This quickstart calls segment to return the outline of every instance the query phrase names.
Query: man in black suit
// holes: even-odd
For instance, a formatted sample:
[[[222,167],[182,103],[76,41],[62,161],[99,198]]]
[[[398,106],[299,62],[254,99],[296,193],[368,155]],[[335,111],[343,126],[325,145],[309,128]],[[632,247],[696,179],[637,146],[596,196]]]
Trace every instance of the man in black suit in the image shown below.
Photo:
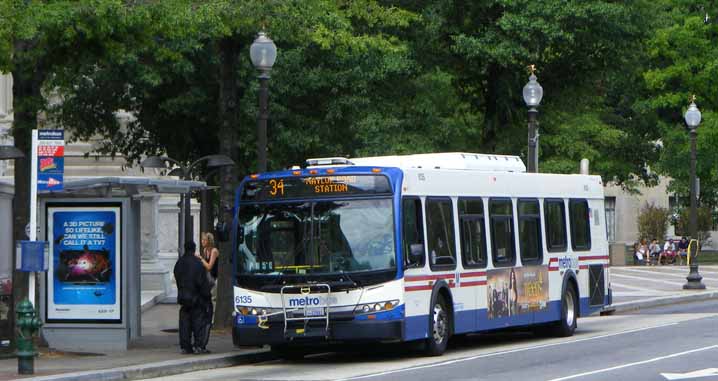
[[[206,322],[205,310],[211,299],[211,287],[204,267],[200,261],[195,255],[196,245],[193,241],[187,241],[184,246],[184,255],[175,263],[174,274],[178,289],[177,301],[181,306],[179,314],[179,334],[181,353],[186,354],[210,352],[206,349],[209,326]],[[192,336],[194,336],[194,346],[192,342]]]

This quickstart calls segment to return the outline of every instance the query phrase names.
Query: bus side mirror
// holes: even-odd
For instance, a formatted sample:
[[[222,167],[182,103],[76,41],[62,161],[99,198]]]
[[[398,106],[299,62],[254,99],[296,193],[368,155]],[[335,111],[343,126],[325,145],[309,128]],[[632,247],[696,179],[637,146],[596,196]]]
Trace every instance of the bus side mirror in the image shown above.
[[[219,242],[225,242],[229,241],[229,228],[227,223],[223,222],[219,222],[218,221],[215,227],[216,237]]]
[[[424,247],[423,243],[418,243],[414,244],[410,244],[410,253],[409,258],[410,264],[417,265],[422,262],[422,260],[424,257]]]

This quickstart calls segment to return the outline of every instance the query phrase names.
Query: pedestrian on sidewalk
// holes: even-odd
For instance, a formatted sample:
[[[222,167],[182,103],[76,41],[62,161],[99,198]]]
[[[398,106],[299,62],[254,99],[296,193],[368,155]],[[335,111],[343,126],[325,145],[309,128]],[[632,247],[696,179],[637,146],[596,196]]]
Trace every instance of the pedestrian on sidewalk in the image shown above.
[[[689,246],[689,242],[685,236],[683,236],[679,242],[678,245],[678,253],[679,265],[683,265],[683,258],[687,257],[687,251]]]
[[[635,246],[635,255],[636,261],[638,265],[645,265],[646,261],[647,259],[648,261],[648,246],[645,238],[642,238]]]
[[[662,251],[661,245],[659,244],[657,239],[654,238],[649,246],[650,259],[649,264],[655,266],[660,264],[660,262]]]
[[[211,288],[212,294],[206,305],[204,326],[206,326],[206,334],[203,340],[205,344],[201,347],[205,347],[209,339],[211,328],[213,324],[213,310],[214,298],[216,294],[214,291],[218,274],[218,263],[219,251],[215,246],[215,242],[213,234],[208,232],[204,232],[200,234],[201,240],[201,250],[196,254],[205,269],[207,278]]]
[[[211,299],[211,287],[202,262],[195,256],[196,244],[192,241],[187,241],[184,246],[184,255],[175,263],[174,274],[176,280],[178,291],[177,301],[181,306],[179,314],[179,340],[182,354],[207,353],[205,337],[209,336],[205,322],[206,318],[207,304]],[[194,336],[194,345],[191,341]]]

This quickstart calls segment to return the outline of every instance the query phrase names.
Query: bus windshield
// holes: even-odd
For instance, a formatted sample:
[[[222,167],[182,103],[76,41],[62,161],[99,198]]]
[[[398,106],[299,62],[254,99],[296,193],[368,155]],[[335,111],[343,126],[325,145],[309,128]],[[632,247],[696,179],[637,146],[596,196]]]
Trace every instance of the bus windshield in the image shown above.
[[[262,204],[242,204],[239,211],[240,237],[237,249],[237,269],[239,274],[258,274],[277,275],[300,274],[331,274],[396,269],[392,199],[341,200]]]

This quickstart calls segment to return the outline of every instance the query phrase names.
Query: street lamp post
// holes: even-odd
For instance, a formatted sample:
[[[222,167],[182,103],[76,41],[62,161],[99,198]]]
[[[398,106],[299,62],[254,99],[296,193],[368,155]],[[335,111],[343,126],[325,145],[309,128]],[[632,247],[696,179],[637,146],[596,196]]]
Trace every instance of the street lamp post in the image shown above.
[[[275,62],[277,51],[276,46],[272,40],[266,36],[266,32],[259,32],[258,37],[255,39],[250,48],[250,57],[253,64],[261,73],[258,77],[260,81],[259,100],[259,109],[257,129],[257,166],[258,172],[265,172],[267,169],[267,130],[268,108],[268,86],[269,74]]]
[[[529,65],[530,74],[529,81],[523,88],[523,98],[528,108],[528,172],[533,173],[538,172],[538,144],[539,138],[537,118],[538,116],[538,107],[541,101],[543,94],[543,90],[541,86],[537,81],[535,74],[535,65]]]
[[[697,128],[701,121],[701,113],[695,103],[695,96],[693,96],[689,107],[684,116],[685,121],[689,129],[691,146],[690,163],[690,211],[689,224],[691,240],[697,240],[697,204],[696,169],[696,142]],[[698,265],[695,257],[690,258],[690,271],[687,277],[687,282],[683,285],[683,289],[705,289],[705,285],[701,282],[702,278],[698,271]],[[692,254],[696,252],[698,248],[696,244]]]
[[[184,180],[191,180],[193,177],[193,171],[197,168],[200,163],[206,161],[209,168],[215,168],[235,165],[234,160],[224,155],[217,154],[201,157],[185,167],[180,161],[168,157],[150,156],[144,159],[140,165],[144,168],[152,168],[167,169],[167,163],[177,166],[168,175],[177,176]],[[193,227],[190,208],[191,192],[182,195],[181,204],[182,204],[181,213],[183,225],[179,232],[180,238],[180,251],[182,250],[184,242],[193,236]],[[202,209],[206,205],[201,205]]]

